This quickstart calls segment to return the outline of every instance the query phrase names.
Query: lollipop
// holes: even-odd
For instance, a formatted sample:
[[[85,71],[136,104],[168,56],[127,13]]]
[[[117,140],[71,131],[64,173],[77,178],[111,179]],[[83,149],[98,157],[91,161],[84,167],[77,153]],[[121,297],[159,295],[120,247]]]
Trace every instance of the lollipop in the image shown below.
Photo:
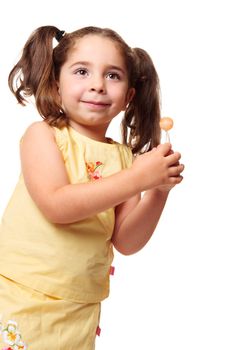
[[[170,144],[170,139],[168,131],[171,129],[172,129],[173,125],[173,120],[169,117],[164,117],[160,119],[160,128],[166,132],[166,142],[169,142]]]

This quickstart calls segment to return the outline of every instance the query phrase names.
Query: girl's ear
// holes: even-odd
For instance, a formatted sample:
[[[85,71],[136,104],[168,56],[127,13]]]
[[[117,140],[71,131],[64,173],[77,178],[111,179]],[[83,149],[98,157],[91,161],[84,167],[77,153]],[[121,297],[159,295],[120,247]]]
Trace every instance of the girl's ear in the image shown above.
[[[126,102],[125,107],[124,111],[128,105],[132,100],[135,94],[135,88],[130,88],[127,93],[126,98]]]

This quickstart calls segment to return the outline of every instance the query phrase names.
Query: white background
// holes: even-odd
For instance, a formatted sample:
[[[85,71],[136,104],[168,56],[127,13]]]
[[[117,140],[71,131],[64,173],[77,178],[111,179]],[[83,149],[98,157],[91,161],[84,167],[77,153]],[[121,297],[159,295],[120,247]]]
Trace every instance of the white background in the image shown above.
[[[232,127],[233,109],[232,105],[233,65],[232,37],[233,33],[233,16],[229,1],[182,0],[126,1],[59,1],[36,2],[32,1],[9,1],[0,4],[0,21],[1,25],[0,42],[0,94],[1,102],[0,133],[1,170],[0,175],[0,213],[4,209],[18,177],[20,168],[18,152],[18,142],[27,125],[40,118],[32,107],[19,107],[7,87],[7,77],[30,33],[41,25],[54,25],[69,32],[88,25],[114,28],[132,47],[138,46],[148,51],[154,61],[160,77],[162,93],[162,114],[173,117],[175,124],[170,134],[174,149],[181,151],[186,167],[183,183],[172,191],[160,222],[152,239],[142,251],[132,256],[127,257],[116,254],[115,260],[116,272],[112,280],[110,297],[102,303],[101,337],[97,339],[97,350],[141,349],[172,350],[233,350],[233,295],[232,272],[233,268],[232,179]],[[108,131],[115,140],[119,137],[118,119]]]

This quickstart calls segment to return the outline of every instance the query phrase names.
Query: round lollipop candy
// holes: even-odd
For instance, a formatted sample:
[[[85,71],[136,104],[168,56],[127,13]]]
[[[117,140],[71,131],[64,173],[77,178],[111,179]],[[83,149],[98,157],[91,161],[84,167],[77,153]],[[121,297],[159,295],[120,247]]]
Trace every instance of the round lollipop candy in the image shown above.
[[[166,142],[169,142],[170,144],[169,130],[172,129],[173,125],[173,121],[172,118],[168,117],[164,117],[160,119],[160,128],[166,132]]]

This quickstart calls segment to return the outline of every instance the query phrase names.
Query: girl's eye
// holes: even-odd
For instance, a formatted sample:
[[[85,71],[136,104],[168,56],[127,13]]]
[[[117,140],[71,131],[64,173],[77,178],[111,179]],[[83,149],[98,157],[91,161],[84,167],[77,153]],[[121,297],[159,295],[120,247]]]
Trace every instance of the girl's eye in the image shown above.
[[[120,75],[116,73],[108,73],[107,76],[109,79],[114,80],[120,80]]]
[[[77,75],[83,76],[87,75],[87,70],[83,68],[80,68],[76,70],[75,73]]]

